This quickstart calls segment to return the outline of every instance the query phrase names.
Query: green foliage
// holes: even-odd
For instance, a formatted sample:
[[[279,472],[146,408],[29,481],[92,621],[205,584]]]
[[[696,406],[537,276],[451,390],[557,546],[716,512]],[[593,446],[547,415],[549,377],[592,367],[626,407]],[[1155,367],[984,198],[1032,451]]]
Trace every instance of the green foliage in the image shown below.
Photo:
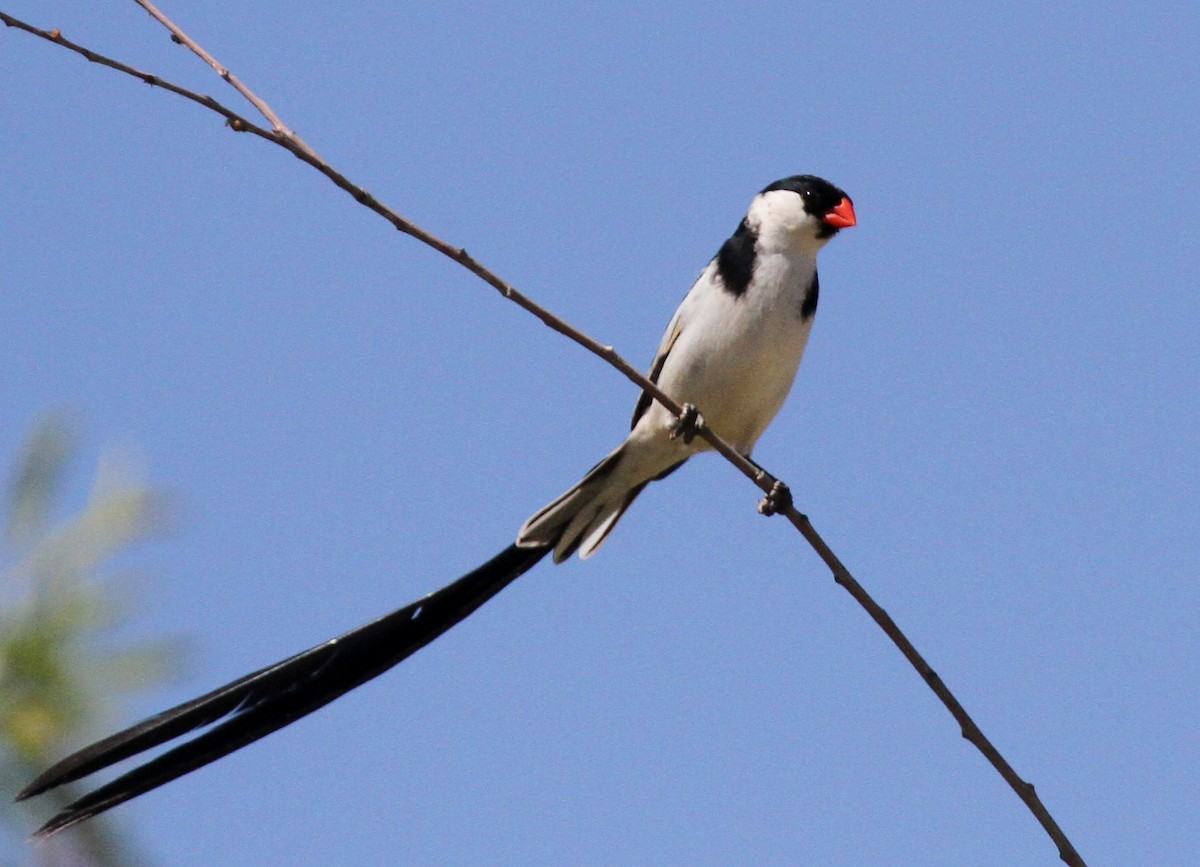
[[[128,549],[161,530],[164,511],[162,497],[138,481],[126,467],[102,457],[83,510],[65,518],[55,519],[67,492],[70,463],[78,447],[68,418],[57,414],[41,422],[18,458],[6,493],[4,570],[0,580],[0,779],[9,793],[54,760],[113,721],[129,694],[160,683],[172,672],[179,648],[169,643],[119,644],[110,636],[134,608],[120,564]],[[71,848],[71,863],[110,865],[126,863],[119,840],[96,819],[63,844]],[[28,816],[9,808],[2,818],[22,836],[31,829]],[[74,793],[68,792],[49,799],[57,806]],[[47,805],[34,803],[31,808],[44,813]]]

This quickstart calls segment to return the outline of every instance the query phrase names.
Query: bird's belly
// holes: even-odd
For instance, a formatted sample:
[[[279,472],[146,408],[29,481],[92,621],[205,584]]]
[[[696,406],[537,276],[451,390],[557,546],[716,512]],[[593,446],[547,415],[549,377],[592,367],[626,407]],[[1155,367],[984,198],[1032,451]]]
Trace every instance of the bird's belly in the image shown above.
[[[793,383],[811,326],[811,320],[806,322],[795,316],[758,318],[725,328],[697,329],[699,333],[713,335],[709,345],[677,347],[673,354],[679,362],[664,370],[659,382],[665,391],[680,402],[692,403],[699,408],[709,426],[742,453],[747,454],[781,408]]]

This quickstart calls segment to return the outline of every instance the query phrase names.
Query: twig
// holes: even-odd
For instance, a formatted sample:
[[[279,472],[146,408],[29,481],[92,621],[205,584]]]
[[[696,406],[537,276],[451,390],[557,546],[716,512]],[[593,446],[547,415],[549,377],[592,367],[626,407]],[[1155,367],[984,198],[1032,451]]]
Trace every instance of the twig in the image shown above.
[[[94,62],[117,70],[177,94],[222,115],[231,129],[252,133],[281,146],[325,175],[362,205],[377,213],[398,229],[452,259],[550,327],[606,361],[679,418],[685,410],[609,346],[600,343],[524,295],[471,257],[464,248],[452,246],[411,222],[339,173],[282,123],[267,104],[146,0],[133,0],[172,32],[172,39],[190,48],[236,89],[272,124],[270,130],[257,126],[208,96],[201,95],[99,54],[64,38],[58,30],[40,30],[0,11],[0,21],[75,52]],[[1059,850],[1061,860],[1072,867],[1085,867],[1085,863],[1038,797],[1033,785],[1023,780],[987,738],[944,683],[889,616],[848,571],[805,516],[789,504],[777,512],[785,515],[831,570],[837,583],[850,593],[895,644],[960,725],[962,735],[982,753],[1032,812]],[[705,424],[695,431],[769,496],[780,481],[736,451]]]
[[[191,50],[213,68],[220,77],[232,86],[256,108],[271,125],[272,130],[277,138],[287,140],[313,158],[320,160],[320,156],[296,134],[286,126],[265,101],[256,95],[247,87],[230,71],[170,20],[148,0],[133,0],[142,8],[171,32],[173,41],[183,45]]]

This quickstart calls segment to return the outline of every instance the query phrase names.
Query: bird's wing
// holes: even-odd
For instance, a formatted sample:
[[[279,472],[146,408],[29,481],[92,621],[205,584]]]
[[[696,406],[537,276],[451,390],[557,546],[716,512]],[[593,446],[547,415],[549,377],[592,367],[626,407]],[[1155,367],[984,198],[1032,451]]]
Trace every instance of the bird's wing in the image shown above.
[[[711,264],[701,275],[680,304],[668,325],[647,376],[651,382],[657,384],[663,368],[672,349],[686,325],[696,298],[702,288],[702,284],[711,279],[710,274],[713,266]],[[636,403],[631,422],[631,429],[636,426],[639,420],[650,407],[654,398],[644,390]]]

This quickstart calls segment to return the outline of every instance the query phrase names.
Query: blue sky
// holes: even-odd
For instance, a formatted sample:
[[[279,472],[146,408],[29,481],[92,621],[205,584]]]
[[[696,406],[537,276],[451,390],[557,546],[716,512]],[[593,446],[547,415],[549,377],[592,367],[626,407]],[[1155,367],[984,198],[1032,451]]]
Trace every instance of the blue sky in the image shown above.
[[[792,398],[756,451],[860,580],[894,616],[1093,864],[1187,864],[1200,848],[1198,488],[1198,61],[1195,4],[1012,4],[973,11],[942,4],[435,4],[365,2],[171,4],[164,9],[263,96],[320,152],[370,191],[639,364],[647,364],[676,303],[762,186],[788,173],[817,172],[851,193],[861,222],[823,252],[821,310]],[[223,128],[215,115],[11,30],[0,35],[0,149],[6,167],[0,225],[0,453],[6,463],[43,412],[67,404],[85,421],[90,461],[106,446],[124,450],[177,502],[172,533],[137,558],[155,578],[137,634],[186,634],[192,648],[187,676],[135,708],[146,714],[357,625],[445,583],[507,545],[525,516],[566,487],[622,437],[636,393],[627,382],[448,262],[388,227],[284,152]],[[711,456],[646,492],[596,559],[539,568],[402,667],[289,729],[115,813],[157,863],[666,864],[1014,865],[1058,863],[1050,841],[893,648],[788,526],[755,515],[756,489]],[[238,96],[131,4],[4,0],[1,9],[239,107]]]

